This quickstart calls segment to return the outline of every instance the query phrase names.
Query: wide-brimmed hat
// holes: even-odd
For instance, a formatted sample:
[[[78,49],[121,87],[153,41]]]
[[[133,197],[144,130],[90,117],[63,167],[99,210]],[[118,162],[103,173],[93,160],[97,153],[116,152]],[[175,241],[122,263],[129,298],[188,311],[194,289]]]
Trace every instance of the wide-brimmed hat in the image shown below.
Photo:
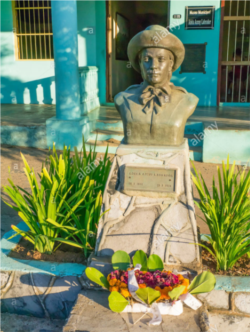
[[[136,71],[140,72],[140,68],[138,60],[138,54],[142,49],[147,48],[163,48],[168,50],[172,52],[174,56],[174,64],[172,70],[173,71],[179,68],[184,59],[185,53],[185,49],[183,43],[176,36],[171,33],[165,28],[159,25],[151,25],[144,30],[135,35],[130,41],[128,45],[127,54],[128,52],[128,57],[133,67]]]

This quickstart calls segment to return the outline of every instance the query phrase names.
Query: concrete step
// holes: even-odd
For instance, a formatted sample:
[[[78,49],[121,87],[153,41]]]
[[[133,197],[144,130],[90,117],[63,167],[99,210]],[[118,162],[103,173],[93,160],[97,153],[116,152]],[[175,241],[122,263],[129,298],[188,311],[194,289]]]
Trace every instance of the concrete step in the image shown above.
[[[107,130],[123,132],[123,125],[122,120],[101,120],[99,119],[95,121],[94,126],[94,130]]]
[[[123,135],[117,134],[102,133],[92,132],[89,136],[88,141],[95,141],[97,139],[99,141],[104,141],[102,142],[112,139],[116,140],[120,142],[123,138]]]
[[[90,133],[93,134],[97,135],[99,136],[100,134],[107,135],[116,135],[121,136],[123,137],[124,135],[123,130],[109,130],[101,129],[97,129],[95,130],[94,130]]]

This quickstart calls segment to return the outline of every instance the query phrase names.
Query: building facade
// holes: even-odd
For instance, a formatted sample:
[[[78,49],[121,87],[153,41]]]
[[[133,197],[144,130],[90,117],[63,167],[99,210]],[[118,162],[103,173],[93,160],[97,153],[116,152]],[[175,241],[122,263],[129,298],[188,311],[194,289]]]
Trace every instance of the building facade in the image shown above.
[[[3,142],[11,144],[50,148],[55,141],[59,149],[65,144],[73,146],[81,146],[82,133],[87,141],[91,135],[96,135],[96,129],[107,131],[106,123],[93,125],[89,113],[100,106],[114,106],[113,99],[116,94],[131,85],[140,83],[143,79],[132,67],[127,57],[126,50],[128,42],[135,34],[153,24],[158,24],[165,27],[182,41],[186,50],[184,62],[173,74],[171,80],[176,86],[180,86],[199,97],[199,111],[203,119],[192,117],[191,121],[202,122],[188,125],[185,132],[189,140],[190,147],[201,148],[200,152],[194,152],[200,161],[219,162],[230,154],[232,160],[238,159],[238,164],[250,162],[250,124],[250,73],[250,0],[205,0],[201,2],[188,0],[154,1],[75,1],[20,0],[16,1],[1,1],[1,104],[56,104],[56,116],[49,118],[40,131],[34,129],[34,134],[27,133],[22,144],[17,140],[14,127],[6,126],[2,132]],[[208,135],[212,117],[217,129]],[[34,142],[33,136],[44,136],[43,143]],[[123,126],[118,120],[118,124],[110,123],[110,128]],[[117,138],[106,133],[103,139]],[[198,140],[192,138],[200,133],[203,138]],[[20,127],[19,132],[25,132],[26,128]],[[229,115],[226,125],[224,117]]]
[[[203,50],[198,47],[204,45],[205,51],[203,57],[204,72],[187,71],[183,72],[181,67],[173,73],[172,82],[176,85],[180,85],[199,97],[199,106],[215,106],[221,103],[238,103],[240,107],[249,102],[249,79],[248,75],[249,67],[249,1],[227,1],[211,0],[203,1],[201,6],[197,8],[197,1],[76,1],[72,0],[68,3],[75,2],[75,13],[71,13],[77,22],[67,21],[67,11],[59,11],[59,7],[65,7],[67,2],[60,1],[53,16],[53,1],[1,1],[1,8],[1,40],[2,86],[1,103],[34,104],[56,104],[55,84],[54,43],[62,50],[62,43],[55,41],[55,20],[66,15],[64,23],[66,29],[76,23],[78,64],[80,74],[84,67],[89,66],[88,72],[97,71],[98,97],[101,104],[112,102],[114,95],[128,86],[142,80],[131,67],[123,51],[118,47],[126,45],[126,40],[122,40],[119,36],[129,39],[135,34],[151,24],[159,24],[165,26],[173,33],[180,38],[187,48],[197,47],[196,55]],[[187,7],[201,10],[213,7],[214,12],[213,21],[213,27],[204,29],[200,26],[190,30],[186,25],[187,20],[195,19],[191,15],[187,16]],[[232,80],[239,91],[235,92],[232,99]],[[241,65],[235,66],[232,62],[237,60]],[[232,59],[237,49],[237,59]],[[95,88],[95,81],[93,86],[89,86],[90,90]],[[119,27],[125,31],[119,31]]]

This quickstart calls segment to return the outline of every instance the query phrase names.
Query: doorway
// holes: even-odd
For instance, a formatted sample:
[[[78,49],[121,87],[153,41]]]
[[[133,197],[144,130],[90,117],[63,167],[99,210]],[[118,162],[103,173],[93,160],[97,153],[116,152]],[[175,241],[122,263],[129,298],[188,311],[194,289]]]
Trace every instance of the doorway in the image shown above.
[[[106,64],[107,94],[107,102],[113,102],[114,96],[121,91],[134,84],[140,84],[142,81],[141,75],[134,70],[127,57],[127,45],[130,39],[136,34],[151,25],[156,24],[168,27],[169,23],[169,1],[107,1],[106,7],[107,17],[107,60]]]
[[[220,50],[219,69],[218,92],[218,102],[235,103],[243,103],[250,102],[250,76],[249,72],[250,68],[250,0],[230,0],[228,1],[222,1],[221,6],[222,11],[221,15],[221,27]]]

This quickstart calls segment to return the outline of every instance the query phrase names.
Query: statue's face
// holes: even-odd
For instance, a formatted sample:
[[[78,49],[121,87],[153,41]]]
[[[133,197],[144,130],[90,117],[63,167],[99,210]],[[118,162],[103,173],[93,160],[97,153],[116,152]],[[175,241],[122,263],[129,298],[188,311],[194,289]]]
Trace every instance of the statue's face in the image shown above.
[[[156,86],[161,86],[170,81],[172,70],[174,63],[174,58],[173,53],[165,49],[157,48],[147,48],[143,49],[140,55],[139,60],[142,78],[147,81],[149,85]]]

